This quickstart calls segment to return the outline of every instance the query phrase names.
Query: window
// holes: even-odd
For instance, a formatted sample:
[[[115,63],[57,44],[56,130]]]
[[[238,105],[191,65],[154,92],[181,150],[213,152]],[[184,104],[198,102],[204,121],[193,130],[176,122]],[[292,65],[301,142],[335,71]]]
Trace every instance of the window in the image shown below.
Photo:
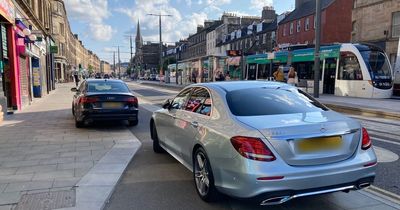
[[[294,22],[290,23],[290,35],[294,34],[293,33],[294,27],[294,23],[292,23]]]
[[[280,89],[259,87],[260,88],[253,88],[241,89],[228,92],[226,97],[230,111],[237,116],[250,116],[273,115],[314,112],[327,111],[328,109],[310,96],[300,90],[297,91],[293,89],[289,90],[284,88]]]
[[[211,98],[209,93],[206,89],[202,88],[196,88],[191,95],[185,108],[186,112],[187,111],[198,113],[204,115],[210,116],[211,112],[211,104],[212,106]]]
[[[392,15],[392,37],[400,37],[400,12],[394,12]]]
[[[128,88],[124,83],[120,82],[115,82],[95,81],[91,82],[88,82],[88,92],[108,92],[125,93],[130,92]]]
[[[62,23],[59,24],[60,30],[60,34],[63,35],[64,35],[64,24]]]
[[[192,88],[188,88],[180,92],[174,99],[171,104],[171,108],[174,109],[181,109],[185,104],[191,92]]]
[[[299,32],[301,31],[301,22],[299,19],[297,22],[297,26],[296,31]]]
[[[267,35],[265,34],[263,34],[263,44],[265,44],[267,40]]]
[[[355,33],[356,31],[356,21],[353,21],[352,24],[352,32]]]
[[[316,16],[314,14],[313,19],[314,21],[313,24],[314,22],[313,27],[315,30],[316,26]]]
[[[309,26],[310,20],[308,16],[305,21],[305,31],[308,31],[309,30]]]
[[[344,52],[342,53],[341,54],[340,63],[338,75],[338,79],[341,80],[363,80],[362,72],[357,58],[353,53],[349,52]]]

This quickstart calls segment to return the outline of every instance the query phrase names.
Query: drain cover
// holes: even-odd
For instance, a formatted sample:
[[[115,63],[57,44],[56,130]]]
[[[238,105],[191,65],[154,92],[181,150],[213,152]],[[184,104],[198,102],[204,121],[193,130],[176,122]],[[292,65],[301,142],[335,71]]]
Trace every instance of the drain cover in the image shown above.
[[[60,191],[48,192],[31,194],[27,194],[23,195],[21,199],[16,208],[16,210],[48,210],[61,208],[74,207],[75,205],[75,190],[73,189],[74,190]]]

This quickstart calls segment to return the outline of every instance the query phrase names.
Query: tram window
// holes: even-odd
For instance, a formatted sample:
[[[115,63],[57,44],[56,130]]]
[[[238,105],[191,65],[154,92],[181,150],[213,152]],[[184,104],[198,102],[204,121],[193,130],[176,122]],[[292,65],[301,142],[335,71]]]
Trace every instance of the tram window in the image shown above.
[[[341,53],[340,65],[338,73],[338,79],[341,80],[363,80],[362,71],[359,62],[357,58],[353,53],[349,52],[345,52]]]

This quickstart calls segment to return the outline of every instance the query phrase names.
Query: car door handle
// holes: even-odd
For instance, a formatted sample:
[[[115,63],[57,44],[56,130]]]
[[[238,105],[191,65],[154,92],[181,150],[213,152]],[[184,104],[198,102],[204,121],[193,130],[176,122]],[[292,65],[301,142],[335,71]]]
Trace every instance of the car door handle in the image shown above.
[[[175,119],[177,118],[176,115],[172,115],[172,118]]]
[[[198,122],[194,121],[190,123],[192,124],[191,125],[196,128],[198,127]]]

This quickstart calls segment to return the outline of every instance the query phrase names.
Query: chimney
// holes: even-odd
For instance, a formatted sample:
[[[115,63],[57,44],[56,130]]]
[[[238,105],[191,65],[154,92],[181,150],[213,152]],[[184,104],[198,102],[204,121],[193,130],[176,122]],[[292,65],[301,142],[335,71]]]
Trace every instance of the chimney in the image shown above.
[[[269,23],[273,22],[276,18],[277,16],[273,7],[271,6],[265,6],[262,11],[262,20],[267,23]]]
[[[197,33],[201,31],[204,27],[205,26],[199,25],[197,27]]]

